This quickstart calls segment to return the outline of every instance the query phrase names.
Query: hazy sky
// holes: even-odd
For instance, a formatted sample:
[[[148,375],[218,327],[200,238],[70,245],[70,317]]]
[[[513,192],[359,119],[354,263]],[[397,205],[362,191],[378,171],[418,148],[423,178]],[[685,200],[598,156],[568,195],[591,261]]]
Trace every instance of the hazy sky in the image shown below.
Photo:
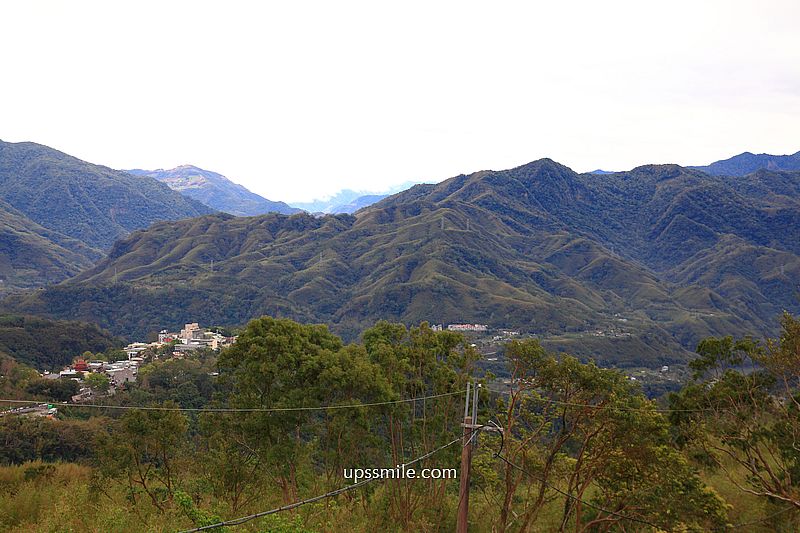
[[[3,74],[0,83],[0,140],[40,142],[87,160],[117,168],[170,168],[186,162],[220,172],[271,199],[306,200],[346,188],[375,190],[409,180],[436,181],[464,172],[507,168],[547,156],[582,172],[598,168],[622,170],[653,161],[702,164],[742,152],[792,153],[800,149],[800,3],[796,0],[718,1],[458,2],[323,2],[23,1],[0,5],[0,42]]]

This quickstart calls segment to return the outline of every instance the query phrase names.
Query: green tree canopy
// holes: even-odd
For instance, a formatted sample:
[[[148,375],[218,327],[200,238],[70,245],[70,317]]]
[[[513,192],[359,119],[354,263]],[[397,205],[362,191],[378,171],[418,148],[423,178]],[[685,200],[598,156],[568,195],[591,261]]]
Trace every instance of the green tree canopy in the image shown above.
[[[706,464],[722,470],[735,486],[750,494],[763,497],[764,501],[800,509],[800,392],[800,320],[786,313],[781,321],[782,331],[780,338],[759,343],[747,338],[736,341],[730,338],[704,340],[698,347],[699,358],[692,363],[696,381],[670,397],[671,407],[677,410],[670,416],[679,442]]]

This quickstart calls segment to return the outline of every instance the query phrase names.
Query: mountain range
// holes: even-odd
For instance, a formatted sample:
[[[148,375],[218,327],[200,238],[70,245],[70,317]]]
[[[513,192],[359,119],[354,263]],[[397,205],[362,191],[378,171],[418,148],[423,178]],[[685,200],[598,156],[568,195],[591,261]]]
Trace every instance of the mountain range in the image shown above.
[[[215,210],[224,212],[237,216],[254,216],[272,212],[286,214],[292,214],[300,211],[300,209],[292,207],[283,202],[272,201],[264,198],[233,182],[221,174],[203,169],[190,165],[183,165],[169,170],[150,170],[134,169],[125,171],[136,176],[148,176],[168,185],[172,189]]]
[[[269,200],[232,181],[221,174],[191,165],[183,165],[169,170],[160,169],[156,170],[130,169],[124,172],[137,176],[151,177],[167,185],[172,189],[215,210],[238,216],[254,216],[270,213],[291,214],[303,211],[313,214],[329,214],[352,213],[377,202],[393,193],[406,189],[415,183],[410,181],[384,191],[376,193],[344,189],[329,197],[308,202],[295,202],[290,205],[284,202]]]
[[[240,324],[260,314],[287,316],[306,322],[325,322],[349,339],[376,320],[443,323],[475,322],[536,333],[556,348],[618,364],[685,359],[699,339],[709,335],[774,333],[775,317],[783,310],[800,311],[797,295],[800,261],[800,172],[761,170],[743,177],[720,177],[675,165],[646,165],[627,172],[582,175],[546,158],[512,169],[457,176],[436,185],[417,185],[350,215],[313,216],[272,214],[241,218],[219,213],[186,220],[160,222],[122,238],[96,266],[55,287],[6,299],[3,305],[15,311],[94,321],[116,333],[142,337],[148,332],[192,320],[212,324]]]
[[[369,192],[344,189],[329,197],[306,202],[287,203],[265,199],[220,174],[190,165],[183,165],[169,170],[151,170],[133,169],[125,171],[138,176],[150,176],[166,184],[171,188],[215,210],[239,216],[252,216],[269,213],[291,214],[302,211],[314,214],[352,214],[393,194],[407,189],[418,182],[409,181],[381,192]],[[789,155],[754,154],[746,152],[725,160],[720,160],[705,166],[687,166],[717,176],[743,176],[761,169],[776,170],[800,170],[800,152]],[[615,173],[597,168],[589,174],[603,175]]]
[[[145,228],[156,221],[201,216],[215,211],[200,203],[183,196],[152,178],[140,177],[85,162],[51,148],[33,143],[11,143],[0,141],[0,293],[11,289],[35,287],[60,281],[81,271],[103,256],[115,241],[134,230]]]
[[[745,152],[725,160],[718,161],[706,166],[700,166],[690,167],[703,171],[712,175],[723,176],[743,176],[761,169],[776,170],[800,170],[800,152],[790,155],[753,154],[749,152]]]
[[[293,214],[302,211],[314,214],[350,214],[369,206],[395,193],[408,189],[416,183],[409,181],[381,192],[369,192],[344,189],[329,197],[308,202],[295,202],[291,204],[265,199],[220,174],[190,165],[183,165],[169,170],[151,170],[133,169],[125,171],[134,175],[152,177],[166,184],[171,188],[215,210],[239,216],[252,216],[269,213]],[[760,169],[779,170],[800,170],[800,152],[790,155],[753,154],[747,152],[708,165],[688,167],[717,176],[743,176]],[[603,175],[615,173],[597,168],[589,174]]]

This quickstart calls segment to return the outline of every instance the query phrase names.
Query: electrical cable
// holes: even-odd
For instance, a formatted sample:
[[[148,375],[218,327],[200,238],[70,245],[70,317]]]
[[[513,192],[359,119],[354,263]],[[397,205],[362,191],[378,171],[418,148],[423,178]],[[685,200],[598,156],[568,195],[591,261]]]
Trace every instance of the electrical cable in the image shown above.
[[[493,455],[494,458],[498,458],[515,468],[535,479],[551,489],[563,495],[601,511],[626,519],[642,523],[658,529],[660,527],[653,524],[636,518],[623,515],[619,513],[602,508],[581,499],[547,483],[542,479],[528,472],[521,467],[513,463],[500,454],[504,448],[505,437],[503,432],[498,424],[492,420],[488,422],[498,429],[500,434],[501,440],[499,449]],[[760,519],[727,526],[727,529],[735,529],[764,522],[774,517],[791,510],[797,510],[793,507],[787,507]],[[571,404],[567,402],[561,402],[551,401],[555,403],[584,406],[581,404]],[[491,391],[496,392],[504,393],[501,391]],[[596,406],[600,408],[604,406]]]
[[[600,511],[617,517],[650,526],[657,530],[661,529],[660,527],[651,522],[633,517],[614,511],[609,510],[588,502],[566,491],[564,491],[548,483],[543,479],[534,475],[512,462],[502,455],[503,448],[505,444],[505,436],[500,425],[491,420],[489,422],[497,429],[501,436],[500,447],[492,456],[501,460],[510,466],[519,470],[524,474],[538,481],[547,487],[573,500]]]
[[[775,512],[770,514],[762,518],[740,523],[734,524],[726,527],[729,529],[736,529],[765,522],[768,520],[784,513],[791,510],[798,510],[794,507],[787,507]]]
[[[352,490],[377,480],[385,479],[381,477],[373,477],[314,497],[302,500],[273,509],[226,521],[182,531],[179,533],[196,533],[226,526],[236,526],[255,519],[299,507],[311,503],[335,496]],[[404,468],[428,458],[437,453],[461,441],[464,436],[459,437],[413,460],[394,467],[397,468]],[[476,432],[481,428],[473,428],[472,433]],[[471,436],[465,446],[471,441]]]
[[[358,408],[400,404],[450,396],[464,393],[465,389],[458,391],[428,396],[389,401],[368,403],[302,407],[254,408],[193,408],[150,406],[122,406],[81,403],[58,403],[34,400],[0,399],[0,403],[37,404],[51,404],[58,407],[97,408],[107,409],[126,410],[173,411],[223,413],[252,412],[283,412],[306,411],[322,411],[352,408]],[[10,411],[0,412],[1,415]]]
[[[664,528],[646,520],[627,515],[614,511],[612,511],[586,501],[568,492],[562,490],[548,483],[541,478],[532,474],[523,468],[510,461],[498,451],[495,456],[512,467],[517,469],[532,478],[538,481],[550,489],[561,494],[574,501],[578,502],[602,512],[615,516],[621,519],[628,520],[650,526],[659,531],[664,530]]]

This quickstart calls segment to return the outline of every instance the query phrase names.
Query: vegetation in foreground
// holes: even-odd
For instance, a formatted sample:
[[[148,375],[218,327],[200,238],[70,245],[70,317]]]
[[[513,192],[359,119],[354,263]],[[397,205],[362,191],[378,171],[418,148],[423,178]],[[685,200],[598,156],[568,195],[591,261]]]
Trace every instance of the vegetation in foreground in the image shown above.
[[[251,322],[235,344],[215,358],[157,362],[144,368],[138,386],[112,399],[118,405],[252,409],[362,405],[358,407],[301,411],[192,412],[62,408],[58,420],[4,416],[0,422],[0,502],[0,529],[11,531],[176,531],[269,509],[345,486],[343,468],[392,466],[419,457],[459,438],[464,389],[478,356],[459,334],[381,323],[363,333],[361,343],[345,345],[325,328],[265,317]],[[751,339],[708,339],[699,345],[695,381],[670,399],[671,412],[665,413],[619,373],[545,351],[535,340],[513,341],[505,348],[513,379],[502,391],[482,390],[478,422],[503,427],[503,437],[481,433],[473,464],[470,518],[472,531],[724,531],[796,531],[800,505],[797,444],[800,367],[800,321],[786,315],[780,339],[759,344]],[[384,480],[296,509],[252,521],[236,528],[243,531],[453,531],[459,486],[454,480]],[[419,467],[458,468],[461,447],[459,443],[436,452]],[[423,396],[439,396],[415,403],[396,401]]]

